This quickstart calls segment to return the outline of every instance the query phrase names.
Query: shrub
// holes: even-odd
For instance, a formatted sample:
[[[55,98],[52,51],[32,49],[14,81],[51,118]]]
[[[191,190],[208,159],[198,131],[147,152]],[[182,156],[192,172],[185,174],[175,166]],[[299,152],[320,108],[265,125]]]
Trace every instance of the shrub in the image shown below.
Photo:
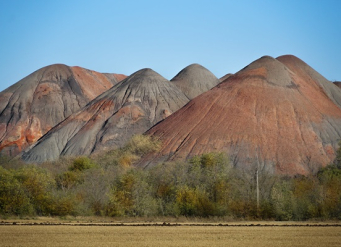
[[[138,156],[134,154],[129,151],[127,151],[125,152],[119,157],[118,162],[121,166],[125,167],[129,167],[140,158]]]
[[[74,193],[64,192],[59,191],[54,193],[53,198],[53,206],[50,213],[52,215],[60,216],[73,215],[77,215],[77,209],[79,202],[76,197]]]
[[[4,215],[30,215],[34,213],[33,206],[30,202],[29,198],[26,194],[23,187],[19,181],[15,178],[13,172],[0,167],[0,213]]]
[[[117,182],[113,187],[109,197],[109,203],[107,207],[106,211],[109,216],[115,216],[132,215],[133,209],[134,209],[133,192],[134,187],[136,180],[134,173],[130,172],[123,175]]]
[[[211,203],[206,193],[198,188],[190,188],[186,186],[185,187],[179,188],[176,195],[176,204],[179,209],[180,214],[186,216],[195,216],[193,215],[201,216],[205,216],[214,215],[214,208],[213,203]]]
[[[50,214],[53,210],[53,198],[51,193],[55,186],[55,181],[49,172],[43,169],[35,166],[27,166],[22,168],[21,168],[15,172],[15,177],[20,183],[30,201],[35,209],[37,214],[42,215],[46,215]]]
[[[320,170],[317,175],[320,182],[321,192],[320,205],[321,215],[326,219],[337,219],[337,220],[341,219],[341,189],[340,191],[341,185],[341,169],[335,165],[330,165]]]
[[[63,173],[56,176],[56,184],[59,189],[65,190],[69,190],[73,188],[77,185],[82,183],[84,181],[83,178],[82,174],[78,171],[67,171]]]
[[[294,211],[293,205],[294,201],[293,194],[293,188],[292,181],[288,180],[284,180],[277,182],[273,187],[271,191],[271,199],[276,220],[281,220],[279,221],[287,220],[291,220],[293,219]]]
[[[82,156],[74,159],[71,167],[69,167],[69,170],[72,171],[82,171],[96,167],[95,166],[95,165],[91,159],[87,157],[83,156]]]
[[[160,141],[158,141],[155,139],[147,135],[134,135],[128,142],[124,147],[123,149],[126,150],[130,151],[131,153],[136,155],[141,156],[148,153],[157,151],[160,149],[161,145]]]
[[[189,163],[190,163],[197,166],[200,165],[203,167],[207,168],[211,168],[216,166],[220,166],[229,167],[230,165],[229,159],[227,155],[225,153],[217,152],[209,152],[211,153],[206,153],[199,156],[195,156],[190,159]]]

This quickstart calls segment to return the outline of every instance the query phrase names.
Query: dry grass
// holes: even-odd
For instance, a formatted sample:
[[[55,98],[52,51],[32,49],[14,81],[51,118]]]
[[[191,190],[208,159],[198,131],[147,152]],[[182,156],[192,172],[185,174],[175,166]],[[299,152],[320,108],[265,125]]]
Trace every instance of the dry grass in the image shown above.
[[[247,246],[307,246],[311,247],[316,246],[340,246],[341,238],[341,231],[340,227],[309,227],[303,226],[299,227],[295,226],[286,227],[280,226],[253,226],[249,227],[239,226],[230,226],[226,227],[216,226],[186,226],[188,225],[166,227],[156,226],[69,226],[65,225],[57,226],[45,226],[37,225],[33,226],[21,225],[0,225],[0,246],[160,246],[164,247],[169,246],[236,246],[240,247]]]

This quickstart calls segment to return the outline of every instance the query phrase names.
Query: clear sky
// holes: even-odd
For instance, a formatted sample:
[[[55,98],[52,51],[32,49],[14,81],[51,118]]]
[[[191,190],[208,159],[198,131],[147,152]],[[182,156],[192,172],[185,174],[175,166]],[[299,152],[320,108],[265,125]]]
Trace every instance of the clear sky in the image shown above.
[[[188,1],[184,0],[135,0],[99,0],[95,1],[77,0],[0,0],[0,71],[1,77],[0,92],[39,68],[56,63],[62,63],[72,66],[76,65],[101,72],[123,73],[128,75],[142,68],[151,68],[169,80],[190,63],[199,63],[219,77],[229,73],[235,73],[254,60],[264,55],[269,55],[275,57],[286,54],[292,54],[302,59],[329,80],[341,80],[341,0],[257,0],[252,1],[242,0],[229,1],[205,0]]]

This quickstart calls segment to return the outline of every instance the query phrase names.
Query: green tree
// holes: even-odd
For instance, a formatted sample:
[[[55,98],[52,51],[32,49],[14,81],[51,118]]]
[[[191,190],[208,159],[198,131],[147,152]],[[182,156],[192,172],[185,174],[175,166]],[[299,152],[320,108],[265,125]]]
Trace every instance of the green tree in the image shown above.
[[[77,171],[67,171],[65,172],[57,175],[56,178],[55,177],[57,187],[62,190],[69,190],[84,182],[83,174],[81,172]]]
[[[28,196],[26,194],[23,187],[19,181],[15,177],[12,171],[4,169],[0,165],[0,214],[7,215],[29,215],[33,214],[33,207]]]
[[[54,211],[53,210],[54,204],[53,200],[52,191],[55,187],[55,181],[52,175],[44,169],[34,166],[27,166],[21,168],[15,172],[15,177],[20,183],[26,194],[33,206],[35,210],[38,215],[47,215]]]
[[[73,161],[72,166],[69,167],[69,170],[72,171],[83,171],[89,169],[96,167],[95,166],[94,162],[89,158],[84,156],[82,156],[75,158]]]
[[[334,165],[330,165],[320,170],[317,175],[320,183],[321,191],[320,208],[321,206],[321,215],[326,219],[341,219],[341,189],[340,191],[341,185],[341,170],[338,166]]]
[[[53,192],[53,206],[50,210],[50,214],[53,215],[62,216],[71,215],[75,215],[75,216],[79,214],[78,209],[80,203],[81,202],[77,199],[75,194],[68,191],[58,191],[58,190]]]
[[[214,207],[213,203],[210,201],[208,195],[203,191],[198,188],[190,188],[186,186],[185,187],[179,188],[176,195],[176,205],[179,209],[179,213],[182,215],[187,216],[203,216],[208,217],[206,216],[212,215]]]
[[[293,207],[293,215],[295,220],[306,220],[311,218],[315,218],[319,216],[319,210],[318,205],[320,200],[319,185],[318,180],[314,177],[299,176],[293,179],[293,200],[294,198]]]
[[[117,216],[132,215],[133,213],[134,205],[133,196],[132,192],[136,181],[135,175],[133,172],[129,172],[125,174],[113,185],[109,198],[109,202],[106,211],[109,216]]]
[[[287,178],[288,179],[283,179],[275,183],[271,191],[271,199],[273,207],[276,220],[284,221],[289,220],[293,220],[294,214],[294,208],[293,206],[294,202],[293,191],[293,184],[291,179]]]
[[[87,208],[89,212],[91,212],[96,215],[105,215],[106,207],[109,201],[110,190],[110,186],[114,178],[115,180],[115,174],[113,174],[100,168],[92,169],[85,172],[84,177],[84,181],[77,189],[78,194],[81,195],[84,208]]]
[[[134,135],[123,148],[123,149],[128,151],[140,157],[141,156],[148,153],[157,151],[159,150],[161,146],[161,142],[148,135]]]

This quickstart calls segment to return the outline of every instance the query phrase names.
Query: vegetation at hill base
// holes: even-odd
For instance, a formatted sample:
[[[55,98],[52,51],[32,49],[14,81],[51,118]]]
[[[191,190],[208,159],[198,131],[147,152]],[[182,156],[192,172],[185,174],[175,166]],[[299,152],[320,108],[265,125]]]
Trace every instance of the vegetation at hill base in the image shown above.
[[[334,163],[322,168],[315,175],[288,177],[272,175],[263,170],[258,171],[259,204],[257,198],[257,174],[255,169],[243,170],[232,167],[228,157],[222,153],[208,153],[194,157],[187,161],[162,163],[147,169],[138,168],[133,166],[143,155],[160,149],[160,143],[148,136],[136,135],[123,147],[91,158],[87,157],[63,158],[55,162],[46,162],[39,165],[25,164],[18,160],[11,160],[1,156],[0,165],[0,216],[5,217],[14,215],[21,216],[64,216],[68,215],[81,216],[97,215],[101,216],[154,217],[152,216],[221,217],[227,216],[240,219],[306,220],[310,219],[329,220],[341,220],[341,153],[339,149]]]

